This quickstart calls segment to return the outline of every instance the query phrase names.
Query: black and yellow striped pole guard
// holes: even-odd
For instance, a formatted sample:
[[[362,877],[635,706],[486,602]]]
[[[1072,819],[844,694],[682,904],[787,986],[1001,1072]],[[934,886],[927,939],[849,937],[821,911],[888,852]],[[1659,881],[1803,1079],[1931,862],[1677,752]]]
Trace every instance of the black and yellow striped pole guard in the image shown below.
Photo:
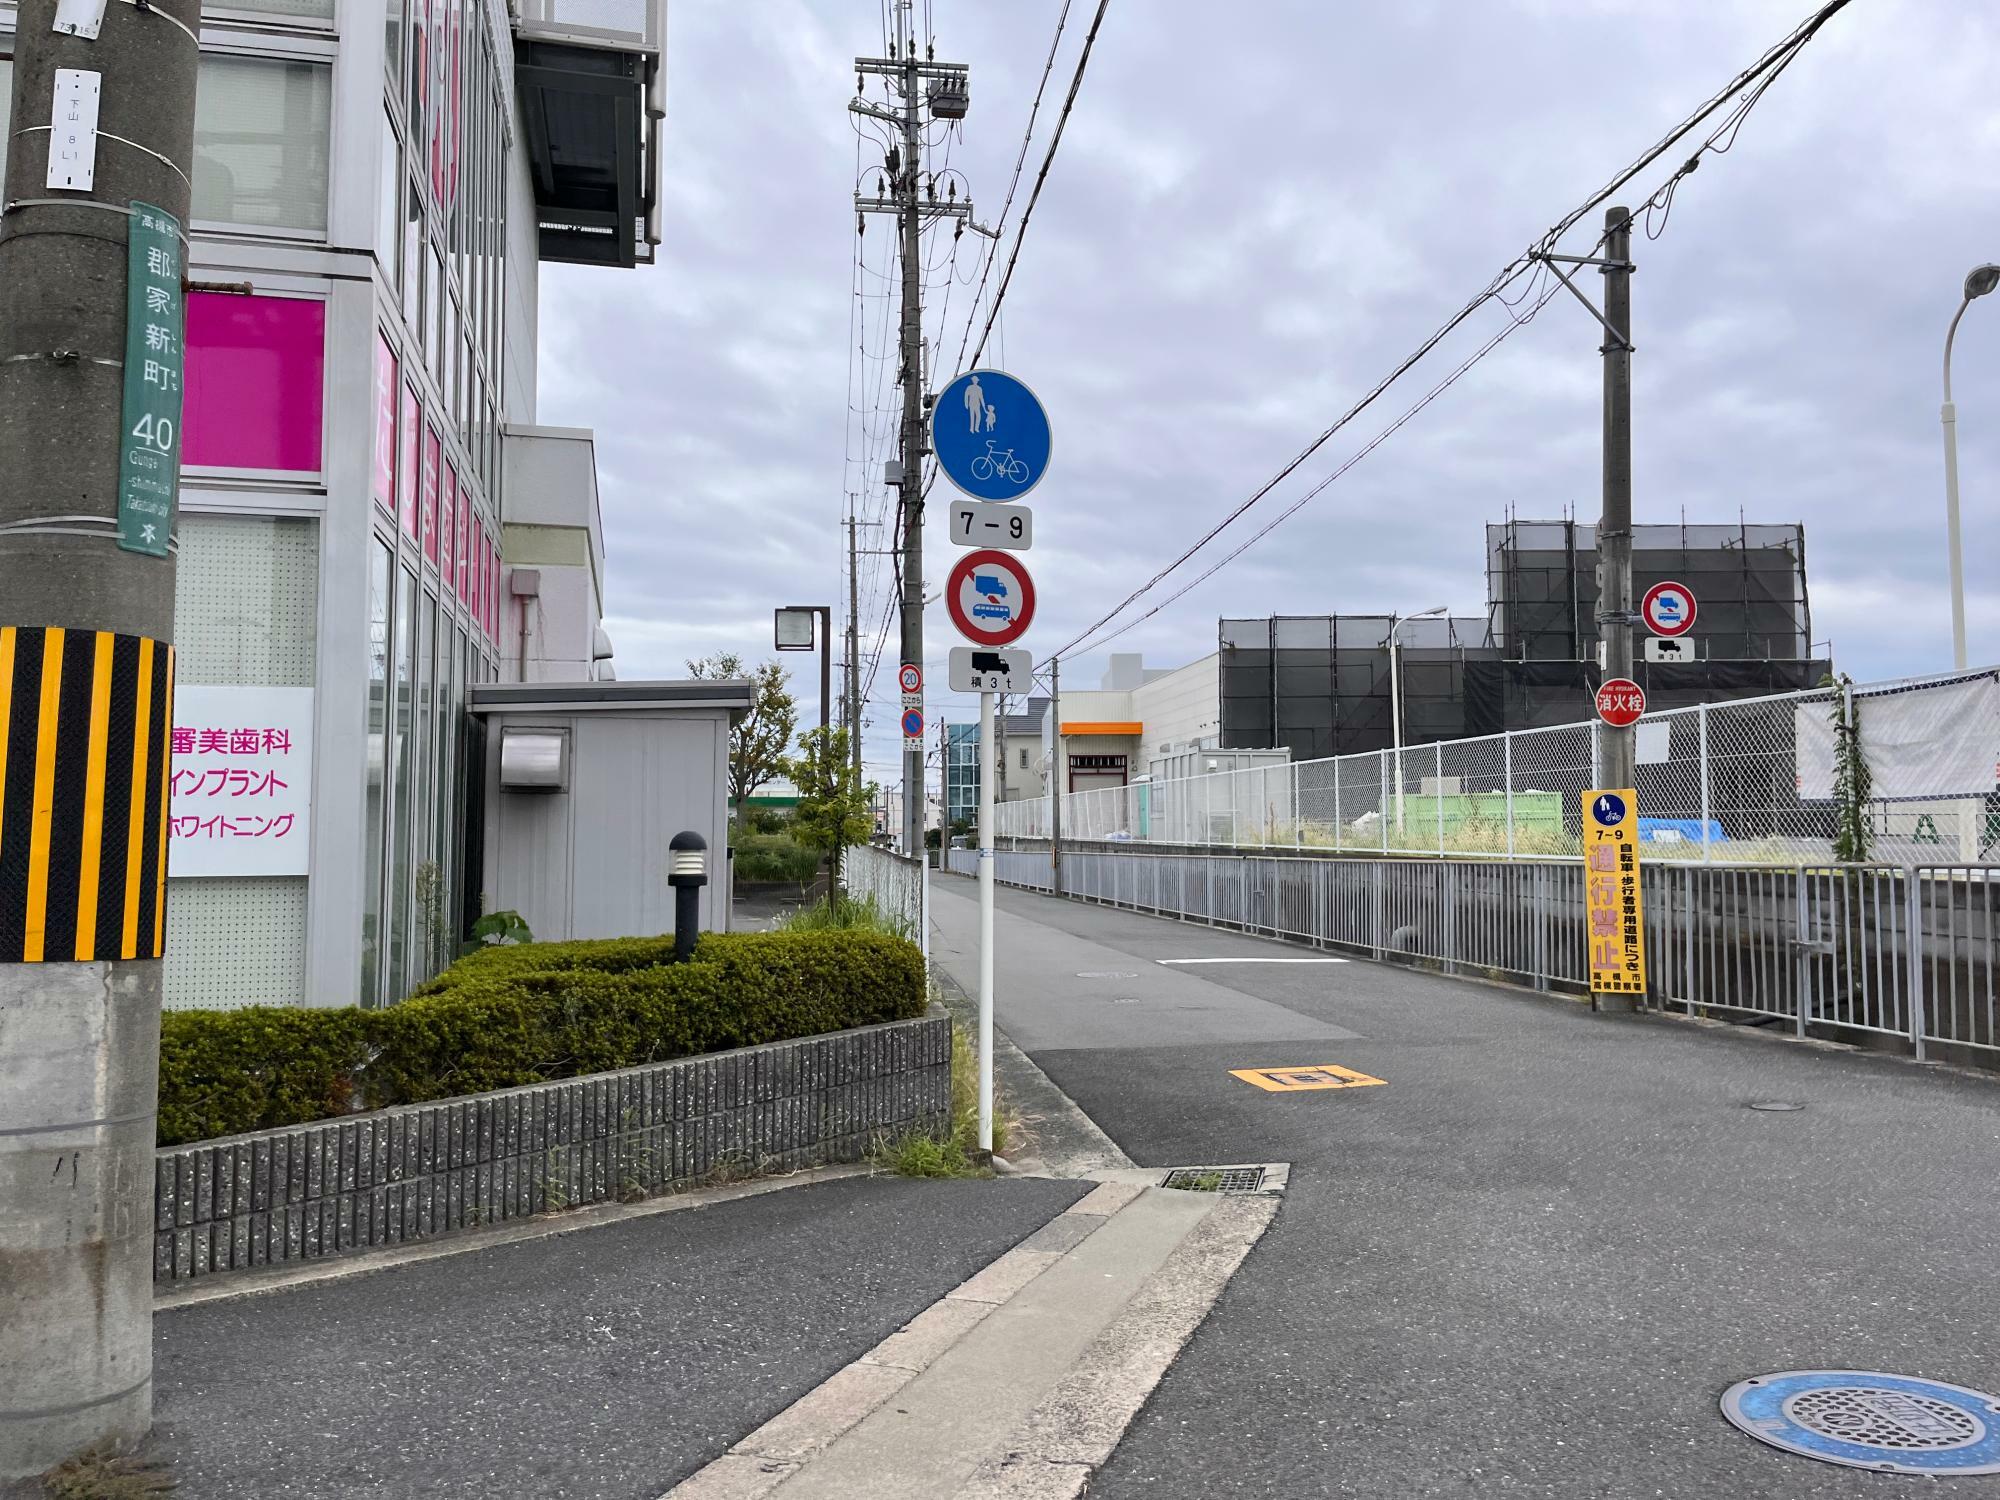
[[[174,657],[172,646],[139,636],[52,627],[0,626],[0,963],[67,962],[160,957],[163,951]]]

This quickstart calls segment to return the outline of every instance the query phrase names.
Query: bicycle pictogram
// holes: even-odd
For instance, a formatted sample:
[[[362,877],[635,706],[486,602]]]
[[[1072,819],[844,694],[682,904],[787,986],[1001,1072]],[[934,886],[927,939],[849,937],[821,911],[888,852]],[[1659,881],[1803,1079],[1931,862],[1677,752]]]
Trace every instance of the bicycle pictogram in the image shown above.
[[[1027,483],[1030,471],[1025,463],[1015,458],[1013,449],[998,450],[995,441],[988,439],[985,445],[987,453],[972,460],[969,467],[971,475],[977,480],[987,480],[999,473],[1017,485]]]

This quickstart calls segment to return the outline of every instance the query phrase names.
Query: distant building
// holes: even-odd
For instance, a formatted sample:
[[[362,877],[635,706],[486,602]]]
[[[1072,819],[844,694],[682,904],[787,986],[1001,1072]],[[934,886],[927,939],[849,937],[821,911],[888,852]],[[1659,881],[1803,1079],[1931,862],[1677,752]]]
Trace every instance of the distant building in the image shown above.
[[[1595,527],[1561,519],[1487,526],[1488,614],[1481,617],[1407,618],[1399,631],[1404,743],[1416,744],[1587,720],[1599,679]],[[1831,662],[1812,653],[1802,526],[1733,524],[1635,526],[1634,598],[1655,582],[1680,581],[1696,596],[1698,611],[1686,662],[1635,665],[1635,676],[1657,708],[1811,688],[1829,672]],[[1392,744],[1389,634],[1396,620],[1384,615],[1318,615],[1220,621],[1220,745],[1235,748],[1287,747],[1296,761],[1383,748]]]
[[[1042,715],[1040,734],[1044,767],[1052,766],[1058,738],[1062,746],[1066,791],[1078,791],[1121,785],[1148,773],[1154,761],[1181,751],[1219,745],[1222,727],[1218,688],[1218,656],[1213,654],[1175,669],[1146,668],[1141,654],[1113,654],[1098,689],[1069,689],[1062,693],[1060,725],[1052,712]]]
[[[996,802],[1041,796],[1044,785],[1041,748],[1042,720],[1048,706],[1047,698],[1031,697],[1020,713],[996,715],[996,758],[999,762]],[[976,822],[979,796],[978,723],[950,723],[945,728],[944,793],[946,826]]]

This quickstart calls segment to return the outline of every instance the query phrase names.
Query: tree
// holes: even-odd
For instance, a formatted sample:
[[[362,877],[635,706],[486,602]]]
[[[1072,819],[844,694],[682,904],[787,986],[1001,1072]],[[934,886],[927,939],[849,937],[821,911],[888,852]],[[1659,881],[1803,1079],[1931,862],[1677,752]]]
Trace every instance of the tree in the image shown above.
[[[787,691],[787,673],[774,661],[749,669],[739,654],[727,652],[686,663],[690,676],[701,680],[748,679],[754,688],[753,704],[747,714],[731,728],[728,791],[732,807],[738,808],[759,789],[785,773],[785,753],[796,729],[797,709],[793,696]]]
[[[786,773],[800,792],[790,830],[795,842],[826,852],[830,859],[834,899],[838,898],[842,852],[846,847],[868,841],[874,828],[871,806],[874,788],[862,782],[849,758],[849,731],[844,728],[818,727],[807,732],[800,740],[801,754],[783,765]]]

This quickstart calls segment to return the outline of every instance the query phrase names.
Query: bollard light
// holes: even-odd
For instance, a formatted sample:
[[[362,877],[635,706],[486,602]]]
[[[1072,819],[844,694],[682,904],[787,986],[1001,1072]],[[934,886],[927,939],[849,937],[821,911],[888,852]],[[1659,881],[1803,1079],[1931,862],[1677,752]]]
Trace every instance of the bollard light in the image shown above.
[[[675,961],[684,963],[692,958],[699,933],[699,904],[701,888],[707,884],[707,843],[700,833],[683,831],[673,836],[669,843],[668,882],[675,890],[676,902],[675,940]]]

